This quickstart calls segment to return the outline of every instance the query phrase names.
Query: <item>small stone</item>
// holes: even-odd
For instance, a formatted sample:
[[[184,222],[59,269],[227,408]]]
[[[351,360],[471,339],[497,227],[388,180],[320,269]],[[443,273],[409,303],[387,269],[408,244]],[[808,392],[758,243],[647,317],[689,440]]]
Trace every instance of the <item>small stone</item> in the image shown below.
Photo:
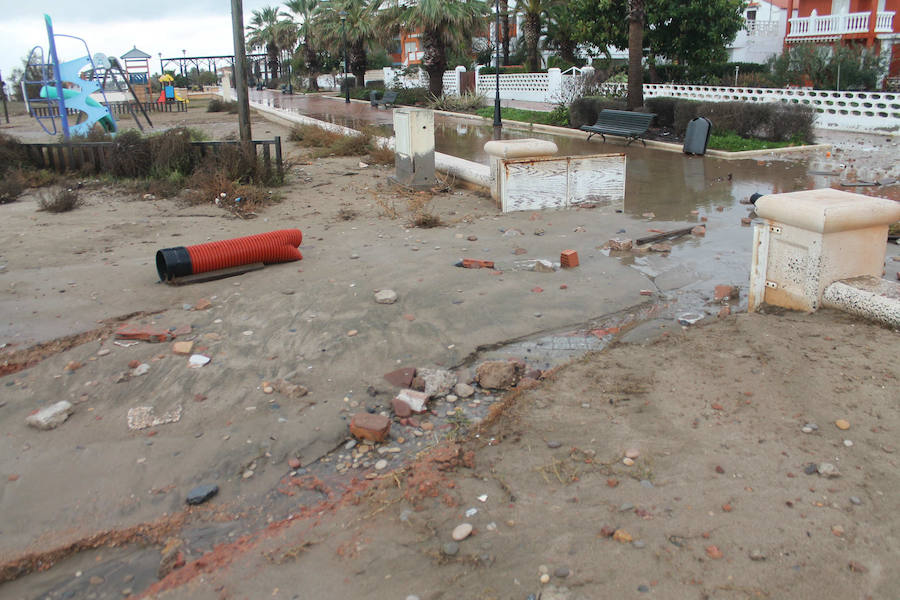
[[[625,457],[632,459],[634,459],[638,458],[640,454],[639,450],[635,448],[632,448],[625,451]]]
[[[97,576],[93,576],[91,577],[90,577],[89,581],[91,585],[99,585],[103,583],[105,581],[103,577]]]
[[[357,335],[358,334],[358,330],[353,329],[348,331],[347,334],[348,337],[353,337]]]
[[[841,419],[839,419],[835,421],[835,425],[838,429],[842,430],[846,430],[850,428],[850,424],[847,420]]]
[[[150,369],[150,365],[146,363],[141,363],[135,368],[133,370],[131,374],[134,376],[140,376],[146,374]]]
[[[467,241],[473,242],[478,240],[477,236],[474,235],[470,235],[466,237]]]
[[[637,549],[641,549],[645,547],[646,545],[645,541],[639,540],[635,540],[632,544],[633,547]]]
[[[381,459],[376,462],[374,466],[375,470],[382,470],[386,468],[388,464],[388,461],[384,459]]]
[[[642,584],[637,587],[637,591],[644,593],[649,592],[649,587],[646,585]]]
[[[718,464],[715,468],[716,473],[720,474],[724,474],[725,472],[723,467],[719,465]]]
[[[480,364],[476,370],[476,378],[482,388],[489,389],[509,389],[515,386],[519,378],[521,369],[518,363],[507,361],[487,361]]]
[[[613,539],[621,543],[629,543],[633,541],[632,536],[626,531],[621,529],[617,529],[613,535]]]
[[[622,504],[619,508],[619,512],[626,512],[630,511],[634,509],[634,505],[631,503],[627,503],[627,502]]]
[[[301,461],[297,458],[293,457],[288,460],[288,464],[290,468],[295,470],[300,468],[301,466]]]
[[[380,290],[375,293],[375,299],[376,303],[383,304],[391,304],[395,303],[398,299],[398,295],[395,291],[388,289]]]
[[[840,476],[838,469],[832,463],[822,462],[817,467],[817,471],[820,475],[831,478]]]
[[[852,440],[846,439],[844,440],[843,441],[843,445],[846,447],[852,447],[854,444]]]
[[[102,348],[104,349],[100,349],[97,353],[97,356],[105,356],[110,354],[112,352],[108,349],[106,348]]]
[[[801,429],[801,432],[808,434],[813,432],[814,431],[811,427],[807,426],[803,426]]]
[[[566,567],[557,567],[554,571],[553,575],[558,578],[567,578],[570,574],[570,570]]]
[[[633,240],[624,238],[615,238],[608,241],[607,245],[610,250],[617,251],[630,251],[633,247]]]
[[[832,534],[838,537],[842,537],[843,536],[845,532],[844,528],[840,525],[834,525],[831,529]]]
[[[357,441],[352,439],[348,441],[347,441],[343,448],[346,450],[351,450],[357,445]]]
[[[442,553],[447,556],[455,556],[459,551],[459,544],[454,541],[443,544],[442,549]]]
[[[691,230],[691,234],[697,237],[701,237],[705,236],[706,230],[706,226],[702,225],[698,225]]]
[[[624,457],[622,461],[624,465],[628,466],[632,466],[636,463],[635,462],[634,460],[628,457]]]
[[[452,394],[448,394],[445,398],[446,401],[450,403],[454,403],[458,400],[457,396]]]
[[[456,396],[463,398],[468,398],[474,395],[475,391],[474,387],[466,383],[457,383],[454,389]]]
[[[133,588],[128,587],[121,589],[121,595],[125,597],[131,596],[133,592]]]
[[[706,547],[706,553],[709,558],[713,560],[718,560],[723,558],[723,554],[719,548],[715,544],[710,546]]]
[[[461,541],[465,539],[471,535],[473,528],[472,524],[466,523],[462,523],[455,528],[452,533],[451,536],[454,541]]]
[[[727,504],[722,505],[721,509],[722,507],[723,512],[731,512],[733,509],[732,505],[729,503],[725,503]]]
[[[32,427],[43,430],[50,430],[55,428],[65,422],[74,411],[74,407],[70,402],[63,400],[42,409],[26,418],[26,424]]]
[[[351,435],[357,438],[377,442],[384,442],[388,437],[390,433],[391,420],[385,416],[364,412],[354,414],[350,424],[350,431]]]
[[[862,503],[861,499],[860,498],[855,496],[851,496],[849,499],[852,504],[857,505],[861,505]]]
[[[766,557],[761,550],[757,549],[750,550],[749,556],[752,561],[762,561],[766,559]]]
[[[855,561],[851,560],[848,564],[849,569],[853,572],[859,573],[863,573],[863,574],[868,572],[868,568],[859,563]]]
[[[561,447],[561,442],[553,440],[547,442],[547,447],[552,449],[556,449]]]
[[[546,584],[550,581],[550,577],[549,574],[542,574],[540,577],[540,581],[542,584]]]
[[[191,505],[198,505],[208,500],[217,494],[220,488],[215,484],[204,484],[196,487],[190,490],[186,498],[186,502]]]
[[[250,469],[243,471],[242,477],[243,479],[247,479],[251,478],[254,474],[254,471]]]
[[[262,389],[262,391],[266,394],[271,394],[274,392],[274,388],[271,386],[264,386]]]
[[[172,349],[173,353],[180,355],[186,355],[191,354],[193,348],[194,342],[192,341],[178,341],[173,343]]]

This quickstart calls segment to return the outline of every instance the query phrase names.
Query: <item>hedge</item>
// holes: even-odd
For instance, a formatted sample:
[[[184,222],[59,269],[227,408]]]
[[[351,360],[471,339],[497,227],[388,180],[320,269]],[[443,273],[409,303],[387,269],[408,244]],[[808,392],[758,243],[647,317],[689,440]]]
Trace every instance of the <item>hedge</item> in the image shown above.
[[[809,106],[775,103],[717,102],[702,102],[684,99],[664,98],[646,98],[645,103],[646,110],[656,114],[653,125],[657,127],[671,127],[677,135],[683,136],[690,121],[699,116],[708,118],[712,123],[714,133],[733,132],[745,138],[754,138],[772,141],[792,141],[810,143],[814,142],[813,125],[815,111]]]
[[[577,99],[570,105],[569,116],[569,122],[571,127],[578,128],[583,125],[592,125],[596,122],[599,112],[604,109],[627,110],[627,104],[625,98],[614,98],[599,96],[590,96]]]

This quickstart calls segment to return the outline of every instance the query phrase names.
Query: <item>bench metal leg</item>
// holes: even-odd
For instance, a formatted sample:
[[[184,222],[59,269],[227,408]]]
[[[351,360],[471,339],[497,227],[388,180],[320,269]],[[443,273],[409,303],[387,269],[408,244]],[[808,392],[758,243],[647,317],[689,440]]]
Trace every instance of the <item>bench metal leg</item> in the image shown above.
[[[588,136],[586,141],[590,141],[591,138],[594,134],[592,131]]]
[[[604,145],[606,143],[605,136],[605,135],[601,133],[602,134],[600,134],[603,140]]]

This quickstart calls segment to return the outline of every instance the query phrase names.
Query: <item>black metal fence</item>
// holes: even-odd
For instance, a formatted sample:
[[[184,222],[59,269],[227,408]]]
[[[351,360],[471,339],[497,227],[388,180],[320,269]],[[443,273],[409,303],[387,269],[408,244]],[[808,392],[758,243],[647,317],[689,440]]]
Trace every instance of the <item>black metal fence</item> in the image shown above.
[[[53,170],[60,173],[75,172],[101,174],[109,160],[110,153],[115,151],[116,144],[112,142],[63,142],[59,143],[23,143],[29,161],[36,167]],[[252,140],[254,155],[261,159],[265,170],[265,178],[283,182],[283,159],[280,135],[271,140]],[[239,146],[241,141],[195,141],[190,143],[202,157],[212,154],[224,146]]]

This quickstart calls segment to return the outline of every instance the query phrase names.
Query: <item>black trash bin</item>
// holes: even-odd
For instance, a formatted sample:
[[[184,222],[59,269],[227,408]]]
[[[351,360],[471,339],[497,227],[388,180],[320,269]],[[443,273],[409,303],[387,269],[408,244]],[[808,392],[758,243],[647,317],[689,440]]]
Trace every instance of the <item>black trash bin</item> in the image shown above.
[[[706,151],[711,131],[712,124],[706,117],[697,117],[690,121],[686,130],[683,148],[683,152],[687,154],[700,155],[704,155]]]

